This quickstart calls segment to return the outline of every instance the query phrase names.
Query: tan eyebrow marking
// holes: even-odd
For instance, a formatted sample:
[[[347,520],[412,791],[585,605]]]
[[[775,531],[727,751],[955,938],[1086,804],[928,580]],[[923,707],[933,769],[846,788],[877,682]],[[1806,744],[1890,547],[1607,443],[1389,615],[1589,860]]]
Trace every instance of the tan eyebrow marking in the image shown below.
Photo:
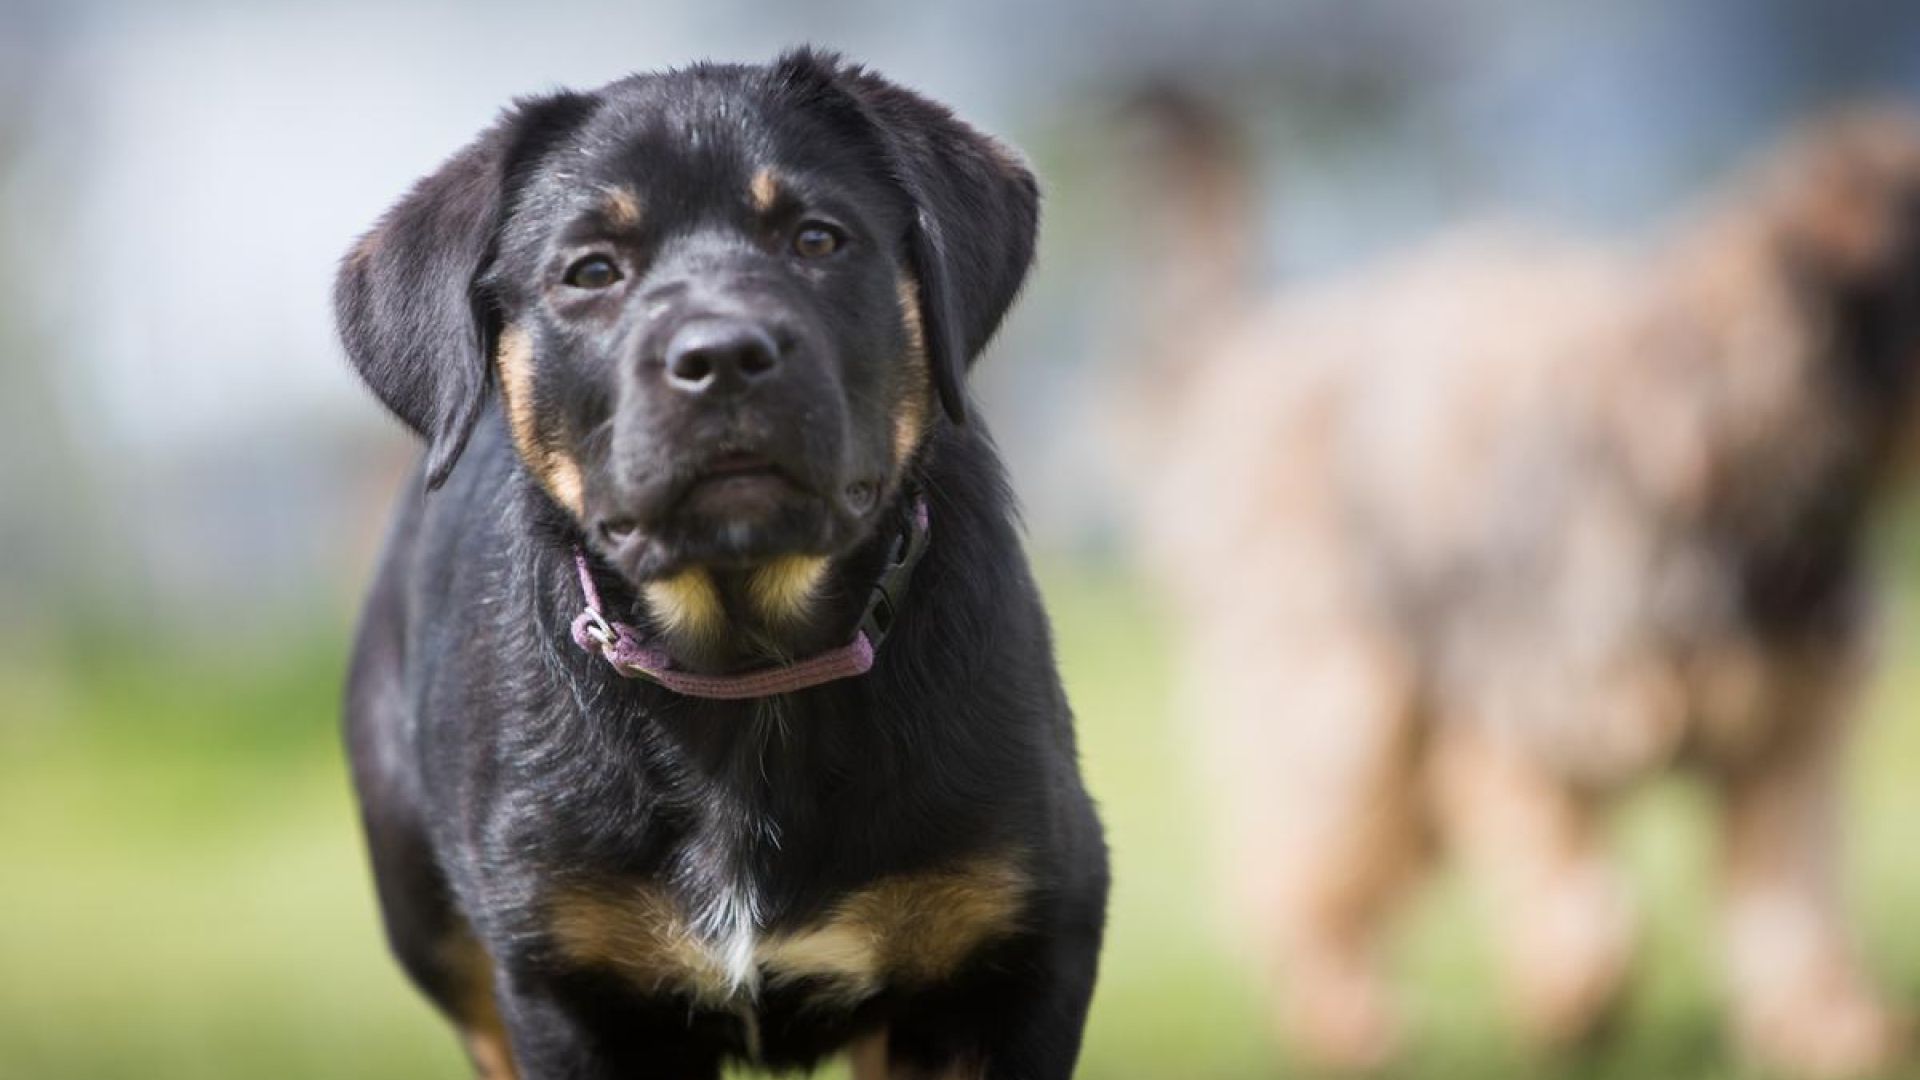
[[[637,195],[630,189],[623,187],[615,187],[606,189],[602,208],[610,222],[615,226],[621,228],[630,228],[640,223],[641,209]]]
[[[749,184],[749,194],[751,203],[756,212],[764,214],[771,210],[779,193],[779,178],[772,168],[762,168],[755,173]]]

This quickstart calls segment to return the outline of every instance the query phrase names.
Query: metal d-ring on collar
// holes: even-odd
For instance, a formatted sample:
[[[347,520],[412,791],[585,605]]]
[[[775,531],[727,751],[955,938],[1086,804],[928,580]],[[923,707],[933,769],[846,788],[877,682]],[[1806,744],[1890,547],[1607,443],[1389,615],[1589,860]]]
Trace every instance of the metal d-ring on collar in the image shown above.
[[[930,516],[924,495],[915,493],[907,524],[891,541],[883,570],[872,588],[850,643],[801,660],[730,675],[711,675],[678,670],[665,649],[630,625],[606,619],[585,550],[576,544],[574,556],[585,605],[570,627],[572,638],[581,649],[601,654],[620,676],[643,678],[686,696],[723,700],[753,699],[792,692],[843,678],[863,675],[871,669],[878,649],[893,628],[916,566],[930,543]]]

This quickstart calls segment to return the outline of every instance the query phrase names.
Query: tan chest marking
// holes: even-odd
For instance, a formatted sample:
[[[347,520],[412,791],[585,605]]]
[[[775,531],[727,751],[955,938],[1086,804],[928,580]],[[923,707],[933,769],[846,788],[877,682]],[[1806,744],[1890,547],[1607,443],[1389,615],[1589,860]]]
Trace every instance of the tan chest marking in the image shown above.
[[[763,617],[774,623],[787,624],[800,621],[809,609],[828,567],[827,559],[816,556],[792,555],[779,557],[754,570],[748,581],[748,594],[754,606]]]
[[[846,896],[815,924],[775,931],[755,940],[752,953],[761,979],[770,986],[819,979],[828,995],[857,1001],[889,985],[923,985],[953,973],[982,946],[1016,932],[1030,887],[1025,874],[1007,857],[975,858],[948,868],[885,879]],[[560,892],[550,902],[549,919],[555,949],[572,963],[615,969],[647,990],[684,990],[704,1001],[723,1004],[737,993],[722,958],[693,932],[685,914],[663,892],[648,886],[601,886]]]
[[[664,893],[649,887],[570,889],[551,898],[548,917],[554,946],[563,957],[578,964],[615,969],[646,991],[689,989],[700,999],[725,999],[729,982],[722,964],[693,933],[685,917]]]
[[[648,582],[642,591],[649,610],[668,632],[705,640],[714,637],[725,625],[725,613],[718,590],[710,574],[705,569],[694,567],[669,578]]]

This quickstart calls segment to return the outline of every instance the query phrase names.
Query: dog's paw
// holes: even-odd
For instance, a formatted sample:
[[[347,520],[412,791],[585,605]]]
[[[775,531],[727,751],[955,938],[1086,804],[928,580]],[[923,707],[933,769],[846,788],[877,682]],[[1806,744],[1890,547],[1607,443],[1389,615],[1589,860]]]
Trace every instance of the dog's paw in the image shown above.
[[[1637,936],[1635,910],[1627,891],[1603,865],[1568,872],[1559,889],[1539,896],[1516,916],[1507,944],[1509,977],[1515,1014],[1528,1041],[1541,1050],[1576,1049],[1599,1037],[1616,1010],[1630,969]]]
[[[1860,980],[1850,975],[1812,982],[1791,993],[1773,995],[1742,1010],[1736,1021],[1736,1033],[1745,1056],[1764,1069],[1804,1080],[1857,1080],[1886,1072],[1908,1056],[1912,1040],[1912,1021],[1890,1007]]]
[[[1282,1007],[1281,1025],[1299,1057],[1316,1067],[1341,1073],[1363,1073],[1377,1071],[1392,1061],[1401,1047],[1402,1031],[1398,1012],[1387,987],[1369,965],[1358,962],[1313,965],[1311,972],[1297,971]]]

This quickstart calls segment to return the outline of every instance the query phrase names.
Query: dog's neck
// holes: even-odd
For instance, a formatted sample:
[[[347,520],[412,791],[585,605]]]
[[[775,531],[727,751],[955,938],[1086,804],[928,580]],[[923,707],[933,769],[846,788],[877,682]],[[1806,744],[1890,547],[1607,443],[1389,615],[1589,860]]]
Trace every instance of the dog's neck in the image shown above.
[[[878,517],[873,536],[845,556],[783,556],[749,568],[694,567],[644,585],[633,607],[679,667],[695,672],[721,674],[792,661],[848,644],[884,567],[886,552],[911,511],[910,497],[904,496]]]

